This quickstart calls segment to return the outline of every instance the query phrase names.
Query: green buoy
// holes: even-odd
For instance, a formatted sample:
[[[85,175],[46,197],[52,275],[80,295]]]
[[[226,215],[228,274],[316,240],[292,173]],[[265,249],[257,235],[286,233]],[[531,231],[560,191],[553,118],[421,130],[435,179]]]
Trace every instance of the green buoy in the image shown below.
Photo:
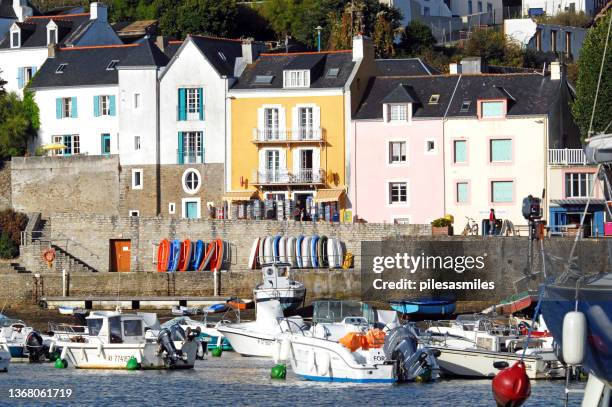
[[[139,364],[136,358],[135,357],[131,357],[126,364],[126,369],[129,371],[133,371],[139,369]]]
[[[211,355],[214,357],[221,357],[223,350],[222,351],[221,347],[216,347],[211,350]]]
[[[66,368],[67,366],[67,362],[64,360],[60,358],[57,358],[54,363],[55,368],[62,369]]]
[[[278,364],[274,366],[273,366],[271,370],[271,378],[273,379],[284,380],[286,377],[286,366],[283,364]]]

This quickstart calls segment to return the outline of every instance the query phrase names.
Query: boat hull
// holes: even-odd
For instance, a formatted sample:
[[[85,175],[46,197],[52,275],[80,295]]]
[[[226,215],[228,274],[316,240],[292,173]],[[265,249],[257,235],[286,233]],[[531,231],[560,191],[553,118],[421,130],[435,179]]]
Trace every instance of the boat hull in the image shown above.
[[[11,361],[11,356],[9,352],[5,350],[0,349],[0,372],[6,372],[8,371],[8,367]]]
[[[432,304],[407,301],[391,301],[390,304],[392,309],[402,314],[410,314],[411,316],[427,318],[440,317],[451,315],[455,312],[456,306],[455,302],[437,302]]]
[[[260,288],[259,287],[253,290],[255,302],[258,303],[273,300],[277,300],[280,302],[282,309],[286,312],[290,312],[295,310],[300,307],[303,303],[305,295],[305,289],[303,286],[299,287],[281,288]]]
[[[521,359],[521,355],[517,354],[471,349],[457,349],[445,347],[439,347],[433,346],[432,349],[436,349],[440,351],[440,355],[437,359],[443,375],[470,378],[493,378],[500,371],[493,366],[494,362],[506,362],[510,366]],[[538,357],[526,356],[524,360],[527,374],[530,379],[560,379],[565,377],[565,369],[559,364],[559,368],[553,369],[548,369],[544,360]]]
[[[275,337],[267,334],[250,332],[239,328],[223,327],[219,327],[218,329],[229,342],[234,351],[243,356],[264,357],[269,358],[273,357],[275,341]]]

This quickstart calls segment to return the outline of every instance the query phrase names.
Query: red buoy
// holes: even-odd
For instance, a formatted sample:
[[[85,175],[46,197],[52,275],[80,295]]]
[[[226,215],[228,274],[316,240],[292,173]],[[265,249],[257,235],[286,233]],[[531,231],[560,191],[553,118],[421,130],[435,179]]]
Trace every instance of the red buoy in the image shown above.
[[[519,361],[510,367],[502,370],[496,375],[492,382],[492,389],[494,397],[498,407],[516,407],[520,406],[529,398],[531,391],[530,381],[527,375],[524,362]]]

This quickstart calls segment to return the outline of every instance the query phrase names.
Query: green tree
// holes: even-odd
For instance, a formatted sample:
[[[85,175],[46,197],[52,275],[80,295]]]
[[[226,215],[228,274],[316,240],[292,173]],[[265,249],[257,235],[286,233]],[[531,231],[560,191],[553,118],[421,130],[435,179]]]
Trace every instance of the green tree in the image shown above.
[[[464,47],[465,56],[480,56],[486,63],[495,65],[497,64],[501,64],[504,58],[505,37],[503,33],[491,30],[483,29],[479,29],[472,32]]]
[[[576,85],[576,96],[572,108],[574,119],[580,129],[582,138],[587,138],[595,99],[606,39],[610,33],[609,29],[612,17],[612,13],[608,12],[606,16],[598,21],[596,25],[587,33],[578,62],[578,77]],[[592,132],[597,133],[605,130],[612,120],[612,76],[609,71],[612,64],[612,43],[610,39],[605,57],[601,82],[597,96],[597,102],[593,119]]]
[[[372,37],[375,50],[376,56],[380,58],[387,58],[395,55],[394,47],[395,31],[390,16],[384,11],[380,11],[376,19]]]
[[[436,40],[431,31],[429,26],[418,20],[412,20],[405,28],[400,47],[410,55],[415,56],[423,52],[427,49],[431,49],[436,44]]]
[[[26,90],[24,96],[24,100],[20,99],[16,93],[9,93],[0,97],[0,158],[7,158],[13,156],[23,155],[27,150],[28,142],[36,137],[40,122],[39,119],[39,110],[30,91]]]
[[[183,38],[190,34],[203,34],[215,36],[226,37],[233,36],[236,32],[235,22],[238,14],[238,7],[235,0],[184,0],[178,6],[174,0],[157,0],[154,5],[156,13],[159,17],[159,27],[162,34],[173,37]]]

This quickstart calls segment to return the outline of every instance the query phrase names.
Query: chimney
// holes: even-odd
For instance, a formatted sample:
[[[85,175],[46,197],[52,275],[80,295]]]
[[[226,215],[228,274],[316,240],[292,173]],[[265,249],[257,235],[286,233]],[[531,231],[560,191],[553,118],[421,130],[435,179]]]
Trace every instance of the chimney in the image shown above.
[[[452,75],[461,74],[462,70],[461,69],[461,64],[459,63],[450,63],[449,66],[449,73]]]
[[[168,40],[167,37],[163,36],[157,36],[155,42],[156,46],[163,52],[165,52],[165,50],[168,44]]]
[[[470,57],[468,58],[463,58],[461,61],[461,74],[478,74],[482,73],[482,63],[480,57]]]
[[[27,0],[13,0],[12,5],[13,10],[17,18],[18,22],[23,22],[27,18],[32,16],[33,12],[32,8],[27,5]]]
[[[562,76],[562,67],[560,62],[558,61],[552,61],[550,65],[550,79],[553,80],[560,80]]]
[[[353,37],[353,56],[352,61],[360,61],[364,59],[374,60],[374,48],[372,42],[370,38],[360,34]]]
[[[260,51],[259,47],[254,43],[252,38],[248,38],[243,40],[241,46],[242,44],[242,57],[245,64],[251,64],[258,58]]]
[[[48,58],[55,58],[58,48],[57,44],[51,43],[52,44],[48,44],[47,49],[48,47]]]
[[[107,22],[107,6],[102,3],[96,2],[94,2],[90,4],[90,19],[92,20],[96,20],[102,22]]]

